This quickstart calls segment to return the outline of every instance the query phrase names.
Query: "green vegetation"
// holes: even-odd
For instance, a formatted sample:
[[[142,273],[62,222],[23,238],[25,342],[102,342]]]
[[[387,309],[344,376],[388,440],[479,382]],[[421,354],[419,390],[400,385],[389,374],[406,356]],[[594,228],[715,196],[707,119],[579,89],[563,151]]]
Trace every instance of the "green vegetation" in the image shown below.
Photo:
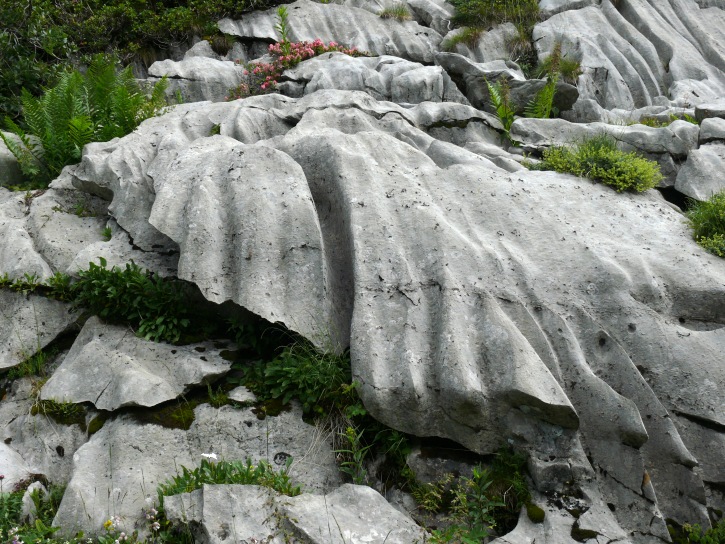
[[[556,42],[551,54],[544,59],[539,66],[535,76],[540,78],[545,77],[549,78],[554,74],[558,75],[564,82],[575,85],[578,78],[582,72],[580,63],[563,55],[561,42]]]
[[[301,487],[292,485],[288,472],[293,458],[287,458],[287,464],[284,470],[276,472],[269,463],[261,459],[255,466],[249,458],[246,462],[236,461],[232,462],[224,461],[215,462],[216,455],[209,454],[208,458],[203,459],[199,467],[192,469],[181,466],[181,473],[159,485],[158,490],[159,503],[163,505],[163,497],[183,493],[187,493],[200,488],[205,484],[235,484],[258,485],[270,488],[282,494],[290,496],[298,496],[301,492]]]
[[[405,4],[395,4],[394,6],[383,9],[382,11],[377,14],[384,19],[395,19],[401,22],[406,21],[412,19],[412,15]]]
[[[72,287],[74,307],[83,307],[92,313],[112,322],[130,323],[137,326],[137,334],[147,340],[171,342],[178,342],[184,330],[188,327],[187,306],[178,282],[162,278],[142,269],[133,262],[127,264],[123,271],[115,266],[108,270],[106,260],[99,257],[100,265],[89,263],[89,270],[79,272],[79,279]]]
[[[698,244],[710,252],[720,257],[725,258],[725,190],[715,194],[709,199],[703,202],[691,200],[691,206],[687,214],[691,228],[693,229],[693,235]]]
[[[627,153],[617,149],[615,140],[609,135],[601,135],[586,140],[575,147],[555,146],[544,151],[542,162],[537,165],[528,165],[530,169],[543,170],[550,170],[584,176],[612,187],[618,192],[627,191],[642,192],[656,186],[662,178],[659,166],[656,162],[644,158],[634,153]]]
[[[503,127],[504,131],[504,138],[510,142],[510,128],[515,118],[514,110],[510,100],[510,89],[508,85],[508,80],[503,79],[495,83],[486,82],[490,99],[496,115]]]
[[[695,525],[685,524],[682,528],[681,536],[677,536],[672,540],[677,544],[725,544],[725,519],[722,519],[710,529],[705,530],[699,525]]]
[[[681,117],[672,113],[667,120],[661,120],[652,116],[643,116],[636,124],[640,124],[654,128],[661,128],[669,126],[672,123],[679,120],[683,120],[693,124],[698,124],[697,120],[693,117],[687,114],[683,114]]]
[[[165,104],[164,94],[167,83],[164,78],[154,86],[150,98],[142,91],[129,68],[117,72],[115,63],[106,57],[98,55],[91,62],[85,74],[75,71],[64,72],[55,86],[48,88],[40,98],[36,98],[26,89],[21,94],[23,126],[6,117],[7,127],[20,138],[21,143],[2,135],[3,141],[18,160],[22,171],[31,183],[30,187],[43,187],[58,175],[64,166],[80,161],[82,149],[85,144],[96,141],[105,141],[128,134],[142,121],[158,112]]]
[[[31,356],[22,361],[18,366],[11,368],[8,372],[8,378],[12,380],[28,376],[46,377],[46,364],[56,356],[58,352],[56,348],[50,348],[46,350],[41,349]]]
[[[31,415],[44,415],[50,417],[58,423],[64,425],[69,425],[78,424],[85,432],[85,408],[81,405],[68,402],[59,402],[55,400],[38,400],[33,406],[31,410]]]
[[[474,27],[463,27],[461,31],[445,40],[441,45],[442,50],[447,51],[453,51],[458,44],[463,44],[472,49],[475,47],[484,31],[482,29]]]

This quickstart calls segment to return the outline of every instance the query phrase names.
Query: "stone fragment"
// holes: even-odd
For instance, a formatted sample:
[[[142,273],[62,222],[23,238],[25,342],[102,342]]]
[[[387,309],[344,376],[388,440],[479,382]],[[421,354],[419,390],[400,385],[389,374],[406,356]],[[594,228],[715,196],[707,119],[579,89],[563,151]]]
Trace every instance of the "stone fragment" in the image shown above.
[[[710,118],[725,118],[725,99],[719,99],[712,102],[698,104],[695,108],[695,116],[698,122],[701,122],[705,119]]]
[[[244,67],[233,62],[214,59],[201,56],[188,56],[180,61],[167,60],[157,61],[149,67],[149,82],[154,83],[164,76],[168,77],[167,95],[174,96],[178,90],[183,98],[184,102],[215,101],[223,101],[229,94],[229,90],[237,86],[242,82],[244,74]]]
[[[701,201],[706,200],[716,193],[725,189],[725,144],[708,144],[692,151],[678,173],[675,186],[678,191],[690,197]]]
[[[192,387],[213,381],[227,372],[232,364],[224,360],[211,342],[181,346],[148,341],[138,337],[128,327],[104,324],[98,317],[92,317],[85,324],[69,353],[41,390],[41,399],[51,399],[61,402],[83,403],[90,402],[99,410],[113,411],[126,406],[142,406],[151,407],[177,398]],[[100,359],[104,364],[97,364]]]
[[[725,118],[706,118],[701,122],[700,127],[699,144],[704,144],[719,141],[725,141]]]
[[[283,500],[282,509],[286,515],[285,521],[297,537],[312,544],[343,544],[348,543],[361,544],[369,542],[384,542],[392,544],[410,544],[424,539],[425,531],[408,517],[394,508],[378,493],[370,487],[347,484],[326,495],[303,495]]]

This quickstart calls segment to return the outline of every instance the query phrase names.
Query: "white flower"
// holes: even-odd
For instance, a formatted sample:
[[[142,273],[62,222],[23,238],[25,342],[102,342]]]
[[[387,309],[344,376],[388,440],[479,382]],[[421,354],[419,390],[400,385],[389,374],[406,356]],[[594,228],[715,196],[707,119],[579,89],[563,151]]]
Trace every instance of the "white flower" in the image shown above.
[[[216,461],[218,457],[215,453],[203,453],[205,454],[201,454],[201,456],[207,459],[215,460]]]

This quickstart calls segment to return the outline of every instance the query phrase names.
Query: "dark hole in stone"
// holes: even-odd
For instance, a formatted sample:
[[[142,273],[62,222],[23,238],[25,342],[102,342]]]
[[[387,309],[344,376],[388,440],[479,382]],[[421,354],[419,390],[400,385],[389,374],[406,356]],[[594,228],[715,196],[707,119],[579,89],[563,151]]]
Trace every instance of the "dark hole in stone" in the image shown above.
[[[607,505],[610,510],[610,511],[615,512],[616,510],[616,506],[612,503],[607,503]]]
[[[673,187],[668,187],[664,188],[656,188],[661,193],[665,200],[677,206],[684,211],[687,211],[691,206],[691,199],[678,191]]]
[[[253,423],[251,422],[253,421],[246,421],[244,422],[247,427],[251,427]]]
[[[4,440],[5,444],[10,444],[12,442],[12,438],[10,437],[9,437]]]
[[[685,322],[686,324],[686,319],[684,317],[680,317],[678,320],[679,322],[684,324]]]
[[[177,350],[171,350],[172,355],[173,354],[176,354],[177,352]]]
[[[202,346],[198,346],[193,349],[198,352],[205,352],[206,350],[206,348]]]
[[[56,449],[57,454],[61,457],[64,457],[64,449],[62,446],[58,445],[55,449]]]
[[[598,342],[599,346],[604,346],[606,343],[606,338],[602,337],[603,338],[600,338]]]
[[[289,453],[283,452],[280,452],[276,453],[273,459],[274,463],[281,466],[286,464],[288,458],[291,457]]]
[[[207,360],[207,358],[203,356],[199,358],[201,359],[201,360],[206,362]]]
[[[628,330],[631,332],[635,332],[637,328],[635,324],[631,323],[628,326]]]

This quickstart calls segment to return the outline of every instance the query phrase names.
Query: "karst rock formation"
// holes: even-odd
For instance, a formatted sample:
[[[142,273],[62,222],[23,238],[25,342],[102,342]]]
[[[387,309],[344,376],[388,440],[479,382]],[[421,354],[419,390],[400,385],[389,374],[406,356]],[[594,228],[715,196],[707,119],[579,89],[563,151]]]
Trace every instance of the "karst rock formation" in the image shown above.
[[[573,175],[527,170],[517,149],[503,144],[503,128],[488,104],[485,80],[507,77],[514,95],[529,96],[544,83],[526,79],[506,50],[512,24],[492,28],[473,48],[462,43],[444,52],[453,8],[443,0],[407,0],[412,21],[379,18],[386,1],[355,0],[326,4],[300,0],[289,6],[290,40],[332,40],[376,55],[362,58],[327,52],[285,72],[278,92],[225,102],[227,91],[244,77],[238,65],[198,42],[183,59],[159,61],[148,70],[150,81],[167,74],[187,99],[123,138],[85,146],[83,158],[34,198],[0,188],[0,272],[17,279],[27,273],[46,279],[56,272],[75,274],[100,257],[121,266],[131,260],[160,275],[189,281],[209,303],[239,306],[271,322],[279,322],[320,346],[350,351],[353,376],[366,409],[382,423],[413,436],[446,438],[484,456],[507,445],[525,453],[534,502],[546,511],[543,523],[535,523],[523,512],[515,530],[493,541],[499,544],[593,542],[670,543],[667,523],[708,525],[725,506],[725,262],[697,246],[682,212],[662,196],[676,194],[704,200],[725,183],[725,0],[541,0],[542,21],[534,28],[534,42],[541,60],[560,42],[564,54],[582,63],[576,84],[560,84],[561,119],[517,119],[510,137],[529,153],[603,132],[660,163],[665,176],[659,189],[627,194]],[[143,341],[126,328],[91,318],[81,326],[67,303],[0,289],[0,368],[14,367],[29,353],[64,335],[76,335],[39,397],[82,403],[108,420],[93,436],[78,425],[60,426],[29,409],[34,401],[29,380],[16,380],[0,404],[0,455],[7,484],[37,473],[68,486],[55,522],[66,530],[97,532],[110,513],[140,524],[145,500],[180,465],[190,466],[211,449],[227,458],[267,458],[281,452],[299,459],[291,472],[317,500],[323,492],[344,521],[356,503],[377,515],[350,532],[350,542],[424,542],[424,530],[372,492],[342,483],[333,450],[295,410],[259,421],[250,409],[199,405],[189,430],[169,429],[135,419],[128,413],[166,402],[229,371],[222,346],[209,342],[179,347]],[[277,37],[275,9],[219,22],[220,29],[239,38],[232,53],[245,62],[260,57]],[[200,542],[243,542],[220,539],[213,506],[268,504],[267,489],[205,489],[187,499],[199,508]],[[311,530],[325,506],[304,500],[285,505],[300,542],[343,542]],[[633,124],[644,116],[667,117],[679,111],[699,117],[700,126],[681,120],[660,129]],[[83,217],[68,212],[81,199],[96,213]],[[106,224],[114,231],[109,242],[100,233]]]

